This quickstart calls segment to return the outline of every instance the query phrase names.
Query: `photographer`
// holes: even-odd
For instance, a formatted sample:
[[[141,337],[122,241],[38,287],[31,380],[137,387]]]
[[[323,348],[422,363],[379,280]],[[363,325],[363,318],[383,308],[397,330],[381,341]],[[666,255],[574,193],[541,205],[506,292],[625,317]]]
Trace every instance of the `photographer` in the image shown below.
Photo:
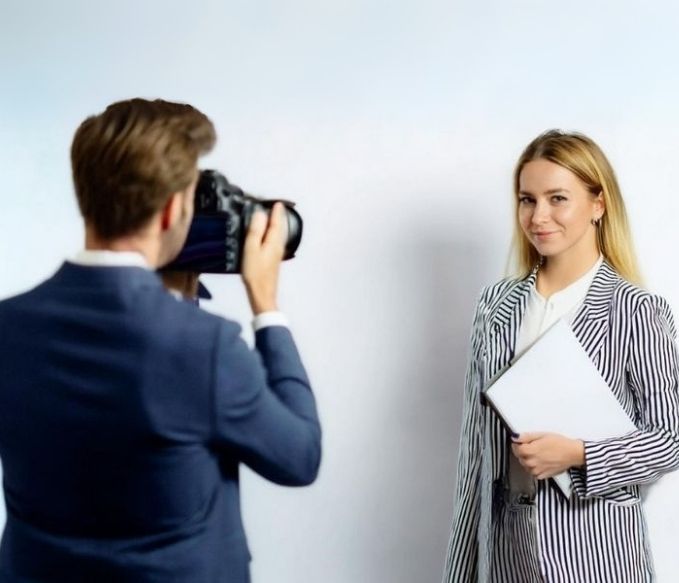
[[[242,275],[254,316],[256,351],[251,351],[240,337],[240,326],[178,300],[166,291],[155,269],[168,263],[182,248],[192,217],[198,158],[212,148],[216,137],[210,120],[190,105],[135,99],[110,105],[103,113],[86,119],[76,132],[71,151],[75,189],[86,230],[86,249],[31,291],[0,302],[0,451],[8,518],[0,549],[0,582],[248,582],[250,558],[240,517],[238,471],[241,461],[268,480],[287,486],[313,483],[320,463],[320,428],[309,382],[284,318],[277,310],[277,282],[286,233],[283,205],[275,205],[269,221],[265,212],[255,213],[244,243]]]

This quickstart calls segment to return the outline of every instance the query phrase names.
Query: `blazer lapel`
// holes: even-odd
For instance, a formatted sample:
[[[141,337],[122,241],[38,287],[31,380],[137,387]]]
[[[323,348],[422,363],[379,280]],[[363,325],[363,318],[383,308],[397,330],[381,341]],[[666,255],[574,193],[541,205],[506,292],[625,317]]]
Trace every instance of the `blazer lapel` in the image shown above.
[[[527,277],[511,287],[494,302],[488,309],[489,316],[487,322],[487,344],[484,348],[484,380],[489,381],[502,372],[513,360],[520,326],[525,310],[529,292],[535,285],[538,266]],[[583,303],[573,322],[572,329],[592,360],[595,361],[609,330],[608,322],[614,290],[621,278],[605,260],[597,271]]]
[[[503,371],[511,362],[514,356],[519,327],[526,307],[528,295],[535,283],[538,269],[537,265],[528,276],[510,288],[506,293],[501,295],[489,309],[490,315],[488,325],[488,343],[485,350],[485,380],[489,381]]]
[[[587,352],[590,358],[596,362],[596,358],[610,329],[608,325],[609,317],[612,308],[613,294],[615,288],[621,279],[605,260],[597,271],[583,303],[572,324],[572,328],[576,336]]]

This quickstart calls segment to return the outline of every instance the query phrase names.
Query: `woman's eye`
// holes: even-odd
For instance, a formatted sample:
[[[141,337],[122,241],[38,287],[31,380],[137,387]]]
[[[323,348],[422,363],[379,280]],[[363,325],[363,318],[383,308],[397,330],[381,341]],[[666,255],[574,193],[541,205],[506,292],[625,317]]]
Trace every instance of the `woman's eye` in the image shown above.
[[[555,202],[563,202],[567,200],[567,198],[563,196],[559,195],[556,195],[552,197],[552,200]]]
[[[522,204],[531,204],[535,201],[530,197],[524,196],[519,198],[519,203]]]

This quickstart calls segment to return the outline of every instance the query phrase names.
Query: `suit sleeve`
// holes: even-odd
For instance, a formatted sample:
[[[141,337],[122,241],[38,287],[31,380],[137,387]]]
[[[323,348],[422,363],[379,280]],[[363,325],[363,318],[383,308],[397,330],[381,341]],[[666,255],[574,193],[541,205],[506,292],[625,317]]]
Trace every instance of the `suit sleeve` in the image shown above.
[[[628,383],[636,397],[638,430],[618,438],[585,442],[585,472],[576,472],[574,482],[576,490],[581,497],[598,496],[622,487],[648,483],[657,479],[664,473],[679,467],[679,363],[676,341],[676,331],[670,309],[665,300],[657,296],[649,296],[641,301],[631,320],[629,359],[626,372]]]
[[[252,352],[240,336],[240,326],[224,323],[220,329],[215,351],[214,406],[213,435],[217,447],[232,452],[253,470],[269,480],[282,485],[307,485],[314,481],[319,469],[321,453],[321,431],[311,387],[291,334],[287,328],[280,326],[270,326],[255,332],[256,350]]]
[[[481,406],[480,399],[482,387],[481,350],[483,335],[483,292],[476,307],[472,328],[470,353],[465,378],[463,409],[463,419],[460,439],[454,511],[443,579],[444,583],[453,583],[476,580],[478,565],[477,535],[480,509],[479,487],[481,456]]]

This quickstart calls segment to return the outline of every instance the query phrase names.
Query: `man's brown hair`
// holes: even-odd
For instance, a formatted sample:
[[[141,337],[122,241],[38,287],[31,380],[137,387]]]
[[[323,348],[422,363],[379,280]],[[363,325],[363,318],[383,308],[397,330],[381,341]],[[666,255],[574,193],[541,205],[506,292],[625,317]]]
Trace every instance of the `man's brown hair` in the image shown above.
[[[214,125],[205,115],[190,105],[158,100],[151,101],[138,98],[110,104],[103,113],[87,118],[76,131],[71,149],[72,170],[76,194],[81,213],[86,223],[93,228],[98,236],[108,240],[133,233],[143,227],[164,205],[172,194],[186,189],[194,179],[198,157],[210,151],[216,140]]]

